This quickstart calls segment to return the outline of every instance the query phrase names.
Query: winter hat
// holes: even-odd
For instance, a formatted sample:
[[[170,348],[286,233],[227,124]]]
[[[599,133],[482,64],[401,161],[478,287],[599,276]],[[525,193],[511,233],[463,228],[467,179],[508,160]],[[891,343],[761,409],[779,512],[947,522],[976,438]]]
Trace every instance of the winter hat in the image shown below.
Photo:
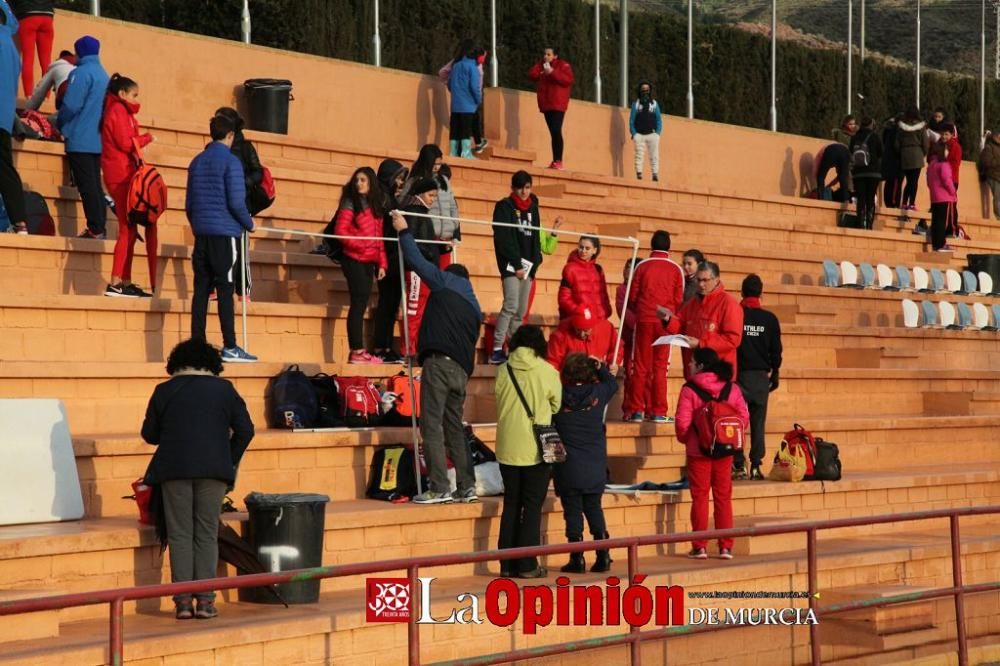
[[[571,319],[571,323],[574,329],[579,330],[590,330],[596,325],[597,319],[593,314],[589,306],[584,305],[577,308]]]
[[[409,191],[409,195],[418,196],[432,190],[437,190],[438,186],[436,182],[433,178],[418,178],[412,185]]]
[[[93,37],[88,35],[77,40],[74,45],[77,57],[80,58],[93,55],[98,55],[100,50],[100,41]]]

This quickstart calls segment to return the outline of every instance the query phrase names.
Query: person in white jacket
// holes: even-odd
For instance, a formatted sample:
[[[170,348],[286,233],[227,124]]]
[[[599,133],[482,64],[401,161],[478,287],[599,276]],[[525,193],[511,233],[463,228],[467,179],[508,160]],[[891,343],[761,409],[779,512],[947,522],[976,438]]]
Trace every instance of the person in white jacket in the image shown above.
[[[43,103],[50,91],[54,91],[56,95],[56,108],[58,109],[61,99],[59,93],[60,88],[67,80],[71,72],[75,69],[76,57],[72,52],[63,49],[57,59],[50,64],[43,77],[36,85],[31,96],[25,104],[26,109],[37,110]]]

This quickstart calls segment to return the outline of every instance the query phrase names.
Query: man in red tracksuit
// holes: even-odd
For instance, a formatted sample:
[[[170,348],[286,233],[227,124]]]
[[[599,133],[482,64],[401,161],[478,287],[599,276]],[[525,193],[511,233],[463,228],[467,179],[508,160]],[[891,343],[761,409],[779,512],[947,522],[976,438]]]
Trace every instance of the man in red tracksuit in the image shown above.
[[[639,423],[645,418],[657,423],[671,423],[673,419],[667,416],[667,374],[669,363],[670,347],[666,345],[653,347],[654,340],[667,333],[667,327],[660,313],[666,310],[676,312],[683,302],[684,274],[680,266],[669,259],[670,235],[666,230],[657,230],[651,238],[652,254],[636,267],[629,296],[629,304],[634,303],[635,325],[631,347],[630,369],[626,381],[623,410],[627,420]]]
[[[573,316],[563,319],[556,331],[551,334],[548,344],[548,360],[556,369],[561,371],[564,359],[571,353],[579,352],[599,359],[606,364],[614,375],[623,355],[620,347],[615,360],[615,346],[617,339],[617,331],[607,319],[595,316],[589,306],[580,306]]]
[[[661,311],[669,334],[684,334],[688,339],[691,349],[683,349],[685,379],[690,380],[690,360],[693,348],[706,347],[713,349],[723,361],[732,365],[733,376],[737,376],[737,351],[742,340],[744,319],[743,309],[737,300],[726,292],[721,282],[719,267],[715,262],[706,261],[700,264],[696,277],[699,293],[698,297],[690,299],[675,315],[673,311]]]

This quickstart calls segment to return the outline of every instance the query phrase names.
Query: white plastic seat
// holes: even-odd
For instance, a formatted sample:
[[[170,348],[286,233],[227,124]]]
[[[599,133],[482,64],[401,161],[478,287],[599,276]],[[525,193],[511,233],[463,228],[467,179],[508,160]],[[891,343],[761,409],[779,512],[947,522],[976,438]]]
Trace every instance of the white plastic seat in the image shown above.
[[[990,316],[989,311],[985,305],[981,303],[975,303],[973,306],[973,316],[975,328],[982,330],[990,330]]]
[[[919,266],[915,266],[913,269],[914,285],[915,290],[922,293],[933,292],[929,285],[929,277],[926,270]]]
[[[919,310],[917,304],[913,301],[909,299],[903,299],[902,304],[904,327],[911,328],[917,328],[919,320]]]
[[[946,328],[951,328],[956,327],[956,313],[954,305],[947,301],[941,301],[938,305],[940,325]]]
[[[978,273],[978,293],[986,295],[986,294],[993,294],[993,283],[992,276],[988,273],[982,271]]]
[[[945,273],[945,282],[947,291],[956,294],[964,294],[963,284],[961,275],[955,269],[947,269]]]
[[[890,291],[899,291],[898,287],[894,285],[894,277],[892,269],[888,265],[880,263],[876,265],[877,285],[879,289]]]
[[[850,288],[863,288],[863,285],[859,281],[858,269],[854,264],[849,261],[841,261],[840,265],[842,282],[840,286]]]

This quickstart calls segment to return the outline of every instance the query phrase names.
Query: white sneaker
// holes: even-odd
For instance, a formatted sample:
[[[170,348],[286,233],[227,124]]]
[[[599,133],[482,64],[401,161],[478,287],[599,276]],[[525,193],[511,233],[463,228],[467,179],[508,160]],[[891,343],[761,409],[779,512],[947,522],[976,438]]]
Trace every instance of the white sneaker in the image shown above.
[[[429,490],[428,490],[412,498],[412,502],[419,504],[430,504],[451,503],[453,498],[451,493],[439,493]]]

